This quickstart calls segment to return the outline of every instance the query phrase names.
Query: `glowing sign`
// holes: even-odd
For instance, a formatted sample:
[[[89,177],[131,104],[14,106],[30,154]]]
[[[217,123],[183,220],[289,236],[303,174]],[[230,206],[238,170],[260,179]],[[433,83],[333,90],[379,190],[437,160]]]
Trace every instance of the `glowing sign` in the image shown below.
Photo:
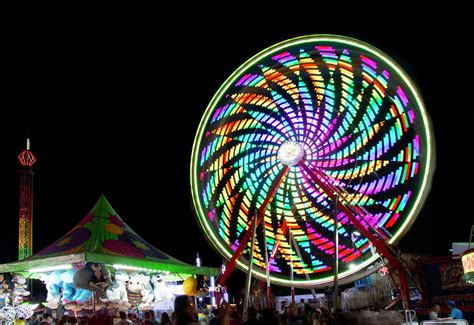
[[[474,249],[472,249],[465,252],[464,252],[461,258],[463,266],[464,274],[464,275],[466,282],[474,284]]]

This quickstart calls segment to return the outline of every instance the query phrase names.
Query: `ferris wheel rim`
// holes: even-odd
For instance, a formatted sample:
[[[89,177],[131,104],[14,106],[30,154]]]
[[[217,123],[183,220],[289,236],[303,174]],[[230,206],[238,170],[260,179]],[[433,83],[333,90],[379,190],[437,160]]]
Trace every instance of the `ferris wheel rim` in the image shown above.
[[[220,242],[208,222],[199,216],[207,214],[199,198],[197,183],[195,179],[199,173],[198,166],[198,149],[206,128],[206,124],[219,101],[226,92],[237,80],[242,74],[261,60],[287,47],[308,43],[323,42],[334,42],[343,45],[349,45],[370,53],[394,70],[408,88],[416,101],[417,110],[421,115],[425,132],[426,146],[426,156],[423,160],[426,166],[416,199],[399,230],[388,241],[389,245],[399,241],[415,221],[429,192],[435,167],[433,133],[432,124],[417,86],[402,67],[398,63],[385,53],[372,45],[351,37],[327,34],[314,34],[301,36],[283,41],[266,48],[254,55],[239,66],[221,85],[207,106],[199,124],[193,144],[190,168],[192,198],[200,227],[204,232],[206,238],[216,250],[222,253],[228,260],[232,255],[232,251]],[[376,253],[352,270],[340,273],[341,278],[355,274],[362,269],[375,262],[380,256]],[[317,285],[326,283],[329,277],[316,280],[298,280],[298,284],[304,286]],[[271,276],[271,281],[278,284],[288,285],[291,281],[277,277]],[[264,272],[253,269],[254,274],[260,278],[266,277]],[[246,265],[239,259],[236,264],[242,269],[247,269]]]

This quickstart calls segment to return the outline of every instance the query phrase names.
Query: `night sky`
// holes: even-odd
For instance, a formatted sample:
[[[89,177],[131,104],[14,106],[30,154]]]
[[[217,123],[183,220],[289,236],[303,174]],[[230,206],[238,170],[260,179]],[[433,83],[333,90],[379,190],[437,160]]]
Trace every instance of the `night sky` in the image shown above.
[[[30,128],[32,151],[37,157],[34,192],[34,252],[42,249],[74,227],[89,212],[102,192],[126,223],[140,235],[161,250],[185,262],[193,263],[197,252],[201,254],[205,266],[219,266],[222,260],[207,243],[196,222],[190,194],[189,166],[193,140],[201,117],[212,96],[229,75],[251,56],[277,42],[296,36],[319,33],[339,34],[357,38],[376,46],[397,61],[418,85],[433,123],[435,133],[437,164],[431,192],[416,222],[400,244],[404,251],[432,255],[447,255],[453,241],[468,241],[469,227],[473,222],[471,181],[474,115],[471,101],[472,86],[465,82],[466,75],[472,75],[472,66],[466,58],[467,44],[463,40],[468,31],[434,24],[422,30],[383,32],[365,28],[355,30],[315,25],[310,28],[291,30],[269,28],[261,32],[223,31],[218,28],[193,28],[191,34],[185,35],[178,32],[156,33],[148,29],[105,26],[95,29],[78,27],[69,29],[53,28],[29,32],[21,37],[12,37],[5,48],[2,73],[3,112],[0,121],[0,162],[1,211],[0,263],[16,260],[17,254],[18,178],[16,157],[25,147],[26,128]]]

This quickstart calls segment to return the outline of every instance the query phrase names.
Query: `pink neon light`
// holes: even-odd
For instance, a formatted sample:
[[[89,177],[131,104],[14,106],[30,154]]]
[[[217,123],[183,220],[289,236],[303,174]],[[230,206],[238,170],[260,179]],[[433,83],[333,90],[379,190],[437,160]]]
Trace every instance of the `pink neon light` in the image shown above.
[[[378,68],[377,67],[377,66],[376,62],[363,55],[361,55],[361,60],[365,63],[370,66],[374,69]]]
[[[290,55],[290,53],[288,52],[285,52],[281,53],[277,55],[272,57],[273,60],[279,60],[279,59]]]
[[[243,82],[251,76],[251,74],[245,74],[236,84],[236,86],[240,86]]]
[[[408,102],[408,100],[404,92],[400,86],[398,86],[396,91],[399,96],[401,99],[405,107],[407,106]]]
[[[334,52],[334,48],[330,46],[315,46],[316,49],[320,51],[330,52]]]
[[[209,211],[209,213],[208,214],[211,221],[214,221],[215,217],[214,211]]]

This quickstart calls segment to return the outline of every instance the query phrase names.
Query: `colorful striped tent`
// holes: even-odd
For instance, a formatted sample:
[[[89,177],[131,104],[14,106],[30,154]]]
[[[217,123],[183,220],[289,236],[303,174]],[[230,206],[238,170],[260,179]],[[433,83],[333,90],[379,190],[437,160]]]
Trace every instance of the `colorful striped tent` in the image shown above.
[[[9,272],[18,272],[35,273],[35,269],[51,268],[78,263],[92,262],[106,264],[113,267],[115,266],[151,272],[158,271],[166,271],[177,274],[195,274],[218,275],[218,268],[199,267],[182,262],[156,248],[133,231],[121,218],[115,211],[103,194],[89,213],[68,233],[41,251],[27,258],[18,261],[0,265],[0,273]]]

